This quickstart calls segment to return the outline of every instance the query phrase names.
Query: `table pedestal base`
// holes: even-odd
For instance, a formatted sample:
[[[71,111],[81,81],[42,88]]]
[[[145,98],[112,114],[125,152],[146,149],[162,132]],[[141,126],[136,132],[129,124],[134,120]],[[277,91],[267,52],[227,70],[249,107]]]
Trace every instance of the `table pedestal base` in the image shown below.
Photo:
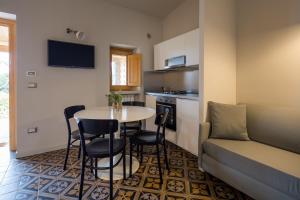
[[[123,160],[121,160],[119,164],[113,168],[113,180],[118,180],[123,179]],[[105,170],[98,170],[98,178],[100,178],[104,180],[109,180],[109,169]],[[134,157],[132,157],[132,174],[134,174],[139,168],[139,161]],[[105,159],[98,160],[98,167],[105,167],[109,166],[109,158],[103,158]],[[126,155],[126,177],[129,177],[130,163],[130,156],[128,155]]]

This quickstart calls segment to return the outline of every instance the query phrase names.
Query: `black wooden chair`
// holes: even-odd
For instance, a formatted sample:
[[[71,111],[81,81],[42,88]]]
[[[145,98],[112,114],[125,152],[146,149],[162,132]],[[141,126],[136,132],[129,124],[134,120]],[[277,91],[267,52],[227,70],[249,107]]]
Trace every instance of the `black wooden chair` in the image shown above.
[[[155,121],[157,125],[157,131],[152,131],[142,130],[140,134],[131,137],[130,140],[130,176],[132,176],[132,155],[133,145],[140,145],[141,147],[141,152],[140,150],[141,158],[141,164],[143,160],[143,146],[156,146],[156,152],[158,164],[160,180],[160,184],[164,183],[163,182],[162,176],[162,172],[160,160],[160,154],[159,145],[162,145],[163,147],[165,159],[166,168],[169,170],[166,147],[165,130],[165,129],[167,118],[169,112],[167,109],[164,113],[160,114],[157,115]]]
[[[121,135],[126,135],[126,137],[130,138],[130,137],[140,133],[142,126],[142,122],[141,120],[139,121],[123,123],[121,125]],[[145,103],[144,102],[136,101],[129,101],[125,102],[122,102],[122,105],[125,106],[137,106],[144,107],[145,105]],[[137,150],[137,154],[139,157],[139,145],[136,146]]]
[[[110,188],[110,200],[114,199],[113,198],[113,168],[120,163],[123,158],[123,175],[126,180],[126,159],[125,140],[125,136],[121,139],[115,139],[114,134],[118,129],[118,120],[101,120],[87,119],[79,120],[78,125],[80,132],[80,138],[83,154],[82,153],[81,175],[80,184],[79,199],[81,200],[82,198],[84,179],[85,167],[95,170],[95,176],[97,179],[97,170],[101,170],[110,169],[110,180],[109,184]],[[86,145],[85,141],[85,134],[98,135],[96,134],[100,132],[110,137],[108,138],[96,138]],[[99,158],[109,158],[110,162],[109,167],[98,167],[97,162]],[[114,165],[112,157],[122,152],[122,156]],[[86,166],[88,161],[90,161],[90,166]],[[93,167],[93,162],[95,164]]]
[[[67,151],[65,156],[64,169],[65,171],[69,155],[70,148],[74,142],[80,140],[80,135],[79,130],[72,130],[70,122],[70,119],[74,118],[74,114],[82,110],[85,110],[85,106],[83,105],[74,105],[76,106],[71,106],[64,109],[64,114],[67,125],[68,133],[68,138]],[[85,134],[86,139],[88,140],[92,140],[98,136],[87,134]],[[81,147],[79,147],[78,158],[79,159],[80,159],[81,151]]]
[[[142,126],[142,121],[137,121],[135,122],[131,122],[123,123],[121,126],[122,131],[124,131],[126,128],[126,136],[130,137],[131,136],[135,134],[135,133],[140,131]],[[122,105],[127,106],[137,106],[144,107],[145,105],[145,103],[144,102],[134,101],[130,101],[126,102],[123,102]]]

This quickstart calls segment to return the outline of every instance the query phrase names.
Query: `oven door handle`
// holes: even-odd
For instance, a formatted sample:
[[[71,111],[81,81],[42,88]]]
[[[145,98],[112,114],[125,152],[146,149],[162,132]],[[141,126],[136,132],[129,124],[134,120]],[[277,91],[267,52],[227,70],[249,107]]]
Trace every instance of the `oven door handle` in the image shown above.
[[[166,107],[168,107],[172,109],[172,106],[167,105],[163,104],[156,103],[158,104],[155,105]]]

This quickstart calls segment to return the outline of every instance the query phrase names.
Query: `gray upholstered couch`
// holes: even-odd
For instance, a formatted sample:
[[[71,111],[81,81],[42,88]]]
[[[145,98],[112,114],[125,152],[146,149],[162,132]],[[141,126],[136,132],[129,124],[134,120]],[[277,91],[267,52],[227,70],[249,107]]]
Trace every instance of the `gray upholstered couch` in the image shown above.
[[[247,105],[247,127],[249,136],[252,141],[240,141],[216,139],[209,138],[210,130],[210,123],[204,123],[200,125],[199,150],[199,168],[219,178],[241,191],[258,200],[281,200],[300,199],[300,112],[293,109],[267,107]]]

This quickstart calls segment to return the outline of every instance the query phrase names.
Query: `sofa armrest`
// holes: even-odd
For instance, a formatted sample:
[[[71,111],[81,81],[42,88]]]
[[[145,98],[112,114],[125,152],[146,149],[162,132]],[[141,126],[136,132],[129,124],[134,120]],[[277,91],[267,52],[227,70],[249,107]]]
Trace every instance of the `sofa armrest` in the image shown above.
[[[203,171],[205,171],[202,168],[202,163],[203,147],[203,143],[209,138],[210,130],[210,123],[206,122],[202,122],[204,123],[200,123],[199,132],[198,155],[198,165],[200,170]]]

